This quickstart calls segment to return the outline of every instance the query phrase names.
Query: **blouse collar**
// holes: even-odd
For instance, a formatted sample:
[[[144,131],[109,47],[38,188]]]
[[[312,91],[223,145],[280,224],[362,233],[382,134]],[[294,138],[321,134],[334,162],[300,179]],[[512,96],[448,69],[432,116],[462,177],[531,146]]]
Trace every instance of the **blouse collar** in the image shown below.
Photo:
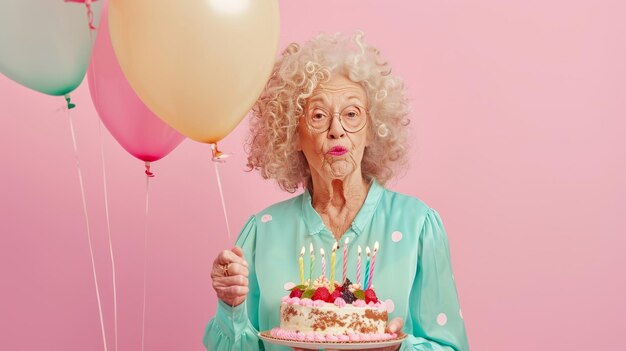
[[[359,235],[370,221],[379,203],[379,201],[384,191],[384,187],[379,184],[375,179],[373,179],[364,203],[358,212],[351,226],[356,235]],[[303,196],[302,207],[303,219],[306,225],[309,235],[315,235],[325,231],[331,233],[325,226],[320,216],[315,210],[312,205],[312,199],[308,189],[305,189]]]

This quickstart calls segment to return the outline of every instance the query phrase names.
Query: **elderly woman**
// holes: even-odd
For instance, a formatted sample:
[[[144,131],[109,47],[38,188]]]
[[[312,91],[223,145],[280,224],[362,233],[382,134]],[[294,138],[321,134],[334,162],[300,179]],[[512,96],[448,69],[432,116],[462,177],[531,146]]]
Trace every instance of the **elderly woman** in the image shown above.
[[[407,155],[409,105],[402,80],[390,74],[391,70],[375,48],[364,43],[361,32],[349,37],[321,35],[301,45],[291,44],[276,63],[271,77],[254,107],[248,146],[250,168],[259,170],[265,179],[274,179],[284,191],[295,192],[301,186],[305,191],[294,198],[271,206],[251,217],[241,232],[234,248],[220,253],[214,262],[212,272],[213,287],[219,299],[217,313],[207,326],[204,341],[207,350],[286,350],[290,348],[262,342],[257,335],[258,331],[268,330],[279,325],[279,305],[285,293],[284,283],[299,277],[297,259],[301,246],[331,247],[335,241],[342,243],[349,237],[350,267],[354,268],[357,247],[380,242],[380,251],[376,263],[376,289],[378,296],[392,300],[395,306],[388,325],[389,332],[402,331],[409,336],[402,344],[378,350],[469,350],[452,272],[447,238],[438,214],[418,199],[388,190],[383,186],[404,166]],[[347,276],[355,277],[354,269],[350,269]]]

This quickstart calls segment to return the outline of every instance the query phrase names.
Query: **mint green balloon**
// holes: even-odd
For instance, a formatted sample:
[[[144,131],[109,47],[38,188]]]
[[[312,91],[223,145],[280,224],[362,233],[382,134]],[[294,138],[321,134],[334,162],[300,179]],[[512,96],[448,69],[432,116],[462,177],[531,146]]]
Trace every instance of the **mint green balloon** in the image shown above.
[[[0,72],[16,82],[34,90],[51,95],[65,95],[77,88],[84,78],[89,61],[92,44],[95,40],[95,31],[90,33],[87,10],[84,0],[0,0]],[[94,1],[91,5],[93,16],[93,24],[97,27],[102,1]]]

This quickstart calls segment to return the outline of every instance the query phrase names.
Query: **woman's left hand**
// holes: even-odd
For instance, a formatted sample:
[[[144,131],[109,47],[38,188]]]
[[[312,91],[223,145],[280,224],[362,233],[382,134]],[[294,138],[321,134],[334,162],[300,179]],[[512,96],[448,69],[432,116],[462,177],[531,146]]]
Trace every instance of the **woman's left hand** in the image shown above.
[[[393,319],[388,323],[387,327],[387,331],[391,333],[399,333],[402,329],[404,324],[403,319],[398,317]],[[376,351],[396,351],[400,349],[401,345],[400,343],[399,345],[395,345],[386,347],[369,349],[367,350]],[[294,351],[306,351],[310,349],[308,349],[294,348]],[[331,349],[323,349],[326,351],[335,351],[337,350]]]

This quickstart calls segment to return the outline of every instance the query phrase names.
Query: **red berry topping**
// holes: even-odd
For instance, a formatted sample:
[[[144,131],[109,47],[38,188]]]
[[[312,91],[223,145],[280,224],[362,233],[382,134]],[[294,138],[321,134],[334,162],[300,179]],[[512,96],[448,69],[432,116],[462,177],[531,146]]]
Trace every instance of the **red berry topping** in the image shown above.
[[[343,292],[343,286],[337,283],[335,283],[335,291],[338,290],[342,292]]]
[[[291,291],[289,297],[293,298],[294,297],[301,298],[303,291],[299,289],[295,288]]]
[[[319,287],[314,293],[312,297],[312,300],[320,300],[327,301],[330,297],[330,293],[326,287]]]
[[[327,302],[334,303],[335,299],[339,297],[342,297],[342,291],[338,290],[340,289],[335,289],[332,294],[331,293],[329,300],[328,298]]]
[[[375,293],[372,289],[368,289],[364,291],[365,298],[365,302],[369,304],[369,302],[374,302],[374,303],[378,302],[378,299]]]

